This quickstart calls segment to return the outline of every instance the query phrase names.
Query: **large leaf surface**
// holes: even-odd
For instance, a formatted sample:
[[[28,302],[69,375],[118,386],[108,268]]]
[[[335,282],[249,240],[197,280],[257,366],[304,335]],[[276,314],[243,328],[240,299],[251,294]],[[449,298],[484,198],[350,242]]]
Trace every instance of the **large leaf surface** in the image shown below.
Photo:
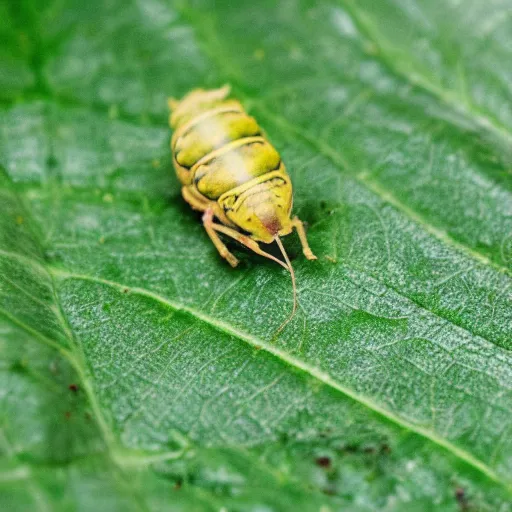
[[[510,510],[512,479],[512,287],[512,208],[510,170],[512,163],[512,31],[510,2],[393,1],[173,2],[163,0],[40,2],[0,2],[0,163],[0,296],[2,345],[0,503],[3,510],[393,510]],[[305,262],[295,238],[286,240],[298,277],[300,313],[277,338],[273,335],[292,307],[289,277],[283,269],[240,250],[243,265],[234,271],[219,258],[196,217],[182,202],[169,159],[166,99],[198,86],[213,87],[229,81],[283,155],[295,185],[295,211],[309,223],[309,239],[320,260]]]

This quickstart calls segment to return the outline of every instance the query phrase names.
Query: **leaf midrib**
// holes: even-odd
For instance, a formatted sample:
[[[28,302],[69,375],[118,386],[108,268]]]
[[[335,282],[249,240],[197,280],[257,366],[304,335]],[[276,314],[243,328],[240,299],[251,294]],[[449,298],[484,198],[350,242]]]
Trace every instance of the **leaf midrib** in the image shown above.
[[[329,160],[342,171],[348,171],[350,176],[372,193],[412,222],[441,242],[456,251],[463,253],[478,264],[502,274],[508,278],[512,277],[512,271],[498,264],[481,253],[448,235],[446,231],[437,228],[408,206],[399,201],[388,189],[368,178],[364,172],[355,173],[341,153],[327,144],[317,140],[305,130],[290,123],[282,116],[269,111],[264,105],[263,101],[251,99],[263,115],[279,126],[290,135],[299,137],[314,149]],[[374,276],[377,280],[426,311],[455,326],[504,350],[509,349],[467,329],[463,324],[455,322],[432,310],[419,302],[397,290],[390,284],[382,280],[380,276]],[[139,126],[131,116],[123,116],[122,121],[132,123]],[[89,108],[86,103],[75,102],[72,106],[77,107]],[[133,191],[129,190],[121,192],[135,195],[142,193],[138,190]],[[52,101],[60,104],[58,98],[53,98]],[[88,190],[88,187],[78,187],[79,190]],[[34,183],[33,188],[40,189],[38,185]],[[366,269],[365,273],[372,275]],[[107,112],[103,109],[103,113]]]
[[[464,461],[512,493],[512,484],[504,480],[491,468],[481,460],[431,431],[407,421],[378,404],[368,397],[358,393],[338,382],[327,373],[280,349],[276,346],[264,340],[232,326],[228,323],[213,317],[195,308],[174,301],[154,292],[138,287],[133,287],[109,280],[97,277],[72,273],[61,269],[51,268],[50,272],[56,278],[62,280],[81,280],[112,287],[124,294],[126,289],[130,293],[143,296],[158,302],[176,312],[187,314],[209,326],[234,338],[241,340],[259,350],[264,350],[290,366],[306,374],[330,388],[337,391],[359,403],[395,424],[427,439],[450,452],[459,459]]]
[[[422,303],[413,297],[404,294],[402,290],[381,279],[380,275],[369,271],[353,262],[345,263],[345,267],[357,271],[376,280],[390,290],[395,293],[400,297],[408,301],[421,310],[437,318],[442,321],[459,329],[468,334],[472,337],[477,338],[489,344],[495,349],[508,353],[511,351],[508,348],[479,334],[472,331],[463,325],[454,321],[453,319],[447,318],[441,314],[427,307]],[[6,251],[0,249],[0,257],[4,257],[23,261],[34,268],[43,273],[47,274],[47,268],[39,261],[30,257],[17,253]],[[229,288],[236,285],[243,276],[241,275]],[[65,270],[61,272],[72,274],[72,272]],[[57,273],[61,270],[56,270]],[[220,297],[215,300],[218,301]]]
[[[454,455],[502,486],[508,491],[512,493],[512,484],[504,480],[491,468],[481,460],[431,431],[407,421],[376,403],[371,399],[344,386],[339,383],[327,373],[314,367],[286,352],[281,350],[272,344],[234,327],[226,322],[215,318],[196,309],[174,301],[154,292],[138,287],[133,287],[102,278],[68,272],[64,270],[55,268],[46,268],[37,261],[31,263],[50,274],[55,292],[56,292],[55,279],[65,280],[69,279],[87,281],[112,287],[124,294],[126,289],[131,293],[147,297],[177,312],[187,314],[213,328],[235,338],[245,342],[259,350],[264,350],[290,366],[306,374],[330,388],[339,392],[364,406],[393,423],[420,436],[425,438]],[[74,352],[63,347],[38,331],[20,321],[5,310],[0,310],[0,313],[16,325],[30,333],[40,341],[59,351],[72,365],[79,375],[110,453],[113,443],[112,433],[107,425],[93,389],[87,376],[83,364],[77,358]]]

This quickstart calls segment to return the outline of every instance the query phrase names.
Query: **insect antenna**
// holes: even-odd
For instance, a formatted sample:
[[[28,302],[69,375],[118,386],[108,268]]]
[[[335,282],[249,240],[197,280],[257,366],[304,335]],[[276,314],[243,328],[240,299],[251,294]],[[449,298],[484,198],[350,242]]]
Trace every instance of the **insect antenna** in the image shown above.
[[[297,305],[297,293],[295,275],[293,268],[281,240],[279,236],[275,235],[275,240],[285,260],[286,264],[291,276],[293,292],[293,306],[292,311],[290,315],[280,326],[275,333],[274,336],[275,338],[292,319],[296,313]]]

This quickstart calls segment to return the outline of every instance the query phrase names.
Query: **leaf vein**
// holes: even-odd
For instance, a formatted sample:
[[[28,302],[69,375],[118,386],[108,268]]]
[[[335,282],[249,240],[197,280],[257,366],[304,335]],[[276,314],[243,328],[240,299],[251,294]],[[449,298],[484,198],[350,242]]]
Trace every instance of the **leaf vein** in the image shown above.
[[[358,393],[336,381],[331,375],[289,354],[272,344],[243,331],[221,320],[212,317],[192,307],[177,303],[156,293],[137,287],[131,287],[112,281],[98,277],[69,273],[61,270],[53,269],[54,275],[63,280],[69,279],[87,281],[115,288],[122,293],[128,288],[131,292],[154,300],[161,304],[181,313],[187,314],[219,331],[223,332],[258,349],[264,350],[294,368],[303,372],[326,386],[336,390],[401,427],[427,439],[443,448],[465,462],[508,490],[512,491],[512,483],[504,480],[488,465],[465,450],[424,427],[417,425],[402,418],[378,404],[368,397]]]

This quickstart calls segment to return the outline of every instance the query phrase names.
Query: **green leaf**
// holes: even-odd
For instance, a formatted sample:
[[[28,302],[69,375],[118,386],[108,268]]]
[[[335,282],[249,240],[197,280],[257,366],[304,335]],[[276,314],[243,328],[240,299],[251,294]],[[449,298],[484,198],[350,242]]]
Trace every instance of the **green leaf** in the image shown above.
[[[512,181],[512,59],[511,2],[442,2],[438,0],[235,2],[148,0],[50,1],[11,0],[0,3],[0,205],[0,337],[2,360],[0,379],[0,506],[2,510],[337,511],[509,511],[512,500]],[[243,264],[234,270],[218,257],[195,214],[183,203],[170,161],[166,97],[179,97],[194,87],[214,87],[227,83],[257,118],[283,156],[294,183],[296,213],[309,224],[308,237],[319,261],[305,261],[294,235],[285,240],[296,270],[300,305],[298,316],[276,337],[274,332],[291,311],[290,277],[281,267],[234,247]]]

